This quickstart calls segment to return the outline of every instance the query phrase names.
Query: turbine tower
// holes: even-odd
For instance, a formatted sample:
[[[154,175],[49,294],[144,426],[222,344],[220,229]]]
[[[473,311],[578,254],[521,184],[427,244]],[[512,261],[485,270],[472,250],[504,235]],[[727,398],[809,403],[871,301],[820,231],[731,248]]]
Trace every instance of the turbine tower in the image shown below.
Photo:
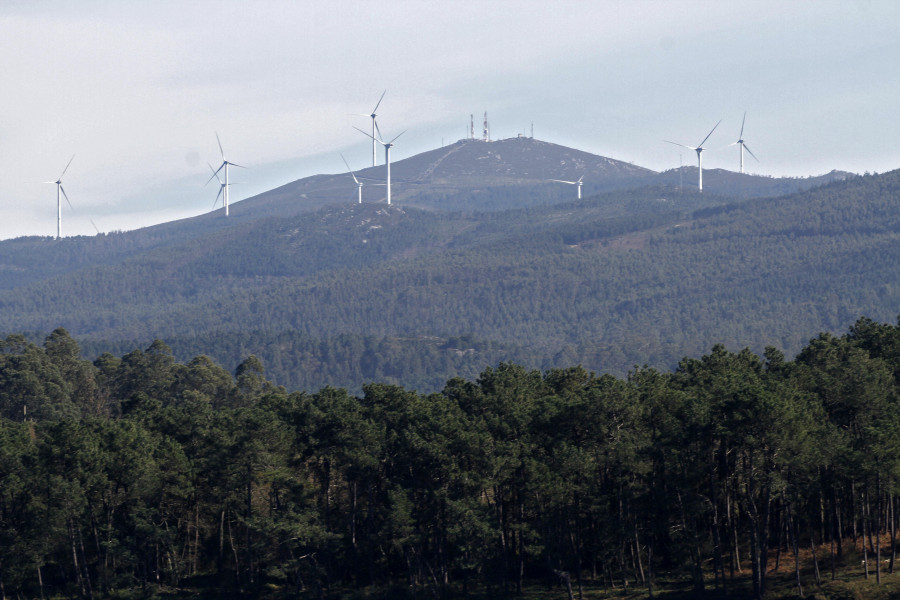
[[[362,193],[363,183],[356,178],[355,175],[346,160],[341,153],[341,157],[348,169],[348,171],[351,175],[358,187],[358,203],[362,205]]]
[[[216,132],[216,137],[222,158],[222,162],[218,168],[213,170],[213,175],[206,182],[207,185],[214,177],[218,179],[218,173],[224,169],[224,184],[220,179],[220,192],[223,192],[224,205],[225,211],[225,217],[229,216],[229,174],[228,167],[231,166],[242,168],[246,167],[227,161],[218,135]]]
[[[61,239],[61,222],[62,218],[61,205],[61,198],[64,196],[71,209],[73,208],[62,186],[62,177],[66,172],[74,158],[74,154],[73,154],[63,171],[57,179],[56,181],[50,181],[44,183],[55,184],[57,187],[57,239]]]
[[[738,140],[729,146],[740,145],[740,173],[743,174],[744,172],[744,150],[746,150],[753,158],[759,162],[758,158],[754,155],[746,145],[743,139],[743,134],[744,126],[746,118],[746,111],[743,118],[742,124]]]
[[[354,128],[382,145],[385,149],[386,177],[386,191],[387,204],[391,205],[391,189],[390,166],[390,148],[392,147],[395,140],[405,133],[405,130],[396,136],[388,142],[384,142],[381,138],[380,129],[376,128],[379,137],[377,139],[366,132],[358,128]]]
[[[583,176],[576,181],[568,181],[552,179],[550,181],[568,184],[577,185],[577,197],[579,200],[582,198],[582,194]]]
[[[715,130],[721,122],[721,119],[712,129],[709,133],[700,143],[697,147],[692,147],[682,144],[665,140],[666,142],[693,150],[697,153],[698,161],[698,169],[699,175],[698,184],[698,188],[702,193],[702,159],[703,145]]]

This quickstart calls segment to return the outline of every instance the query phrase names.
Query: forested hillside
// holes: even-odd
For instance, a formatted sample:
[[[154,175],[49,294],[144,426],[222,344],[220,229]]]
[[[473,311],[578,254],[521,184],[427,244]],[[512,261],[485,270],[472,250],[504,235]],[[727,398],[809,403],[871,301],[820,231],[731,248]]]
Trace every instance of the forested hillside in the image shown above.
[[[863,313],[886,321],[900,305],[898,172],[841,181],[786,197],[743,201],[665,187],[606,193],[577,202],[485,213],[420,211],[409,207],[347,204],[292,217],[249,220],[97,264],[0,292],[0,330],[46,332],[63,325],[95,352],[144,345],[158,336],[170,342],[182,360],[201,352],[232,364],[251,352],[265,358],[273,380],[292,389],[312,390],[332,382],[357,390],[364,381],[390,381],[430,391],[455,374],[473,375],[486,365],[509,359],[538,369],[571,364],[622,375],[636,363],[670,369],[684,355],[698,354],[718,340],[733,348],[746,343],[757,352],[770,343],[796,353],[814,330],[841,331]]]
[[[640,367],[622,378],[569,367],[540,372],[506,362],[483,370],[476,379],[449,379],[438,394],[420,394],[397,385],[367,384],[358,396],[330,386],[311,393],[289,393],[266,380],[262,363],[250,356],[232,374],[202,355],[180,364],[161,341],[117,357],[106,353],[92,362],[82,360],[77,343],[60,328],[36,346],[17,334],[0,341],[0,593],[10,597],[153,597],[160,592],[209,597],[332,598],[499,597],[531,590],[569,600],[593,592],[680,593],[675,597],[796,598],[886,597],[895,590],[897,489],[900,466],[900,327],[861,319],[842,338],[824,333],[807,343],[793,361],[771,347],[762,356],[717,345],[699,358],[684,358],[672,372]]]
[[[900,210],[900,173],[856,177],[785,197],[742,200],[663,187],[606,193],[576,202],[484,213],[423,211],[406,207],[350,204],[290,217],[247,221],[133,255],[113,264],[92,266],[0,293],[0,331],[46,332],[63,325],[94,352],[145,345],[158,336],[171,343],[181,360],[201,351],[230,364],[251,353],[265,357],[273,380],[292,389],[314,389],[331,382],[356,390],[366,381],[391,381],[431,391],[454,374],[472,375],[488,364],[510,359],[539,369],[572,364],[623,376],[634,364],[670,368],[683,356],[698,354],[717,341],[732,347],[747,344],[757,352],[770,343],[795,354],[814,331],[841,331],[863,313],[884,321],[892,318],[900,305]],[[463,347],[451,340],[466,337],[479,342]]]

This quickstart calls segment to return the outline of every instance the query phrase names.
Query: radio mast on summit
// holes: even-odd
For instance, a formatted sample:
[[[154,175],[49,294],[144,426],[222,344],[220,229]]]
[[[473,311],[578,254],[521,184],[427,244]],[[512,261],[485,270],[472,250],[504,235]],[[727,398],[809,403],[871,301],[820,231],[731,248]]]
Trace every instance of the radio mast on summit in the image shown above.
[[[483,133],[483,142],[490,142],[490,137],[489,126],[487,118],[487,114],[486,110],[484,114]]]

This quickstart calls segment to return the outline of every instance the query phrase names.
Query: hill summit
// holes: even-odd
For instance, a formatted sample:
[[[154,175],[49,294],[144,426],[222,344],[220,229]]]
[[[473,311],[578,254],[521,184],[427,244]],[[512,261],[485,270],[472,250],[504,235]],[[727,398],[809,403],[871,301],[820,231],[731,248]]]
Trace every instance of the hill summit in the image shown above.
[[[550,181],[554,179],[575,181],[584,176],[585,193],[632,187],[644,184],[654,171],[625,162],[526,137],[519,137],[496,141],[464,140],[391,163],[392,199],[395,203],[440,210],[493,210],[551,203],[577,196],[574,187]],[[350,202],[356,199],[357,186],[348,172],[331,175],[317,175],[292,182],[234,205],[234,214],[239,217],[250,211],[257,215],[290,215],[332,204]],[[378,166],[359,169],[354,175],[363,183],[363,202],[384,202],[385,168],[380,155]]]

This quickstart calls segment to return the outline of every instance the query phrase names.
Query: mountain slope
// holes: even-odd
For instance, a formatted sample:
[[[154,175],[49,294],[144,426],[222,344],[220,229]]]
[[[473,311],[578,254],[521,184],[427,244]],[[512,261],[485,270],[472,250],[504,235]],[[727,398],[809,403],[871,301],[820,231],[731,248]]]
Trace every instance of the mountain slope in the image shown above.
[[[579,362],[592,369],[622,373],[637,363],[668,367],[686,355],[698,355],[719,341],[734,347],[775,345],[792,353],[819,330],[843,330],[861,315],[892,321],[900,302],[900,171],[883,175],[859,177],[784,197],[714,204],[714,196],[660,188],[615,192],[575,202],[488,213],[447,213],[392,206],[350,204],[287,218],[250,221],[186,241],[137,254],[116,265],[100,265],[0,294],[0,330],[48,330],[62,325],[100,351],[103,342],[141,344],[160,336],[195,350],[209,342],[208,353],[229,364],[235,352],[260,351],[274,364],[273,380],[289,384],[329,384],[326,355],[349,377],[388,376],[399,382],[414,373],[387,367],[391,356],[429,355],[408,369],[431,370],[437,382],[482,359],[492,361],[521,356],[541,367]],[[492,351],[477,353],[449,339],[463,335]],[[315,363],[322,374],[317,382],[290,373]],[[472,360],[468,366],[449,359],[461,353]],[[286,355],[300,350],[310,359]]]

